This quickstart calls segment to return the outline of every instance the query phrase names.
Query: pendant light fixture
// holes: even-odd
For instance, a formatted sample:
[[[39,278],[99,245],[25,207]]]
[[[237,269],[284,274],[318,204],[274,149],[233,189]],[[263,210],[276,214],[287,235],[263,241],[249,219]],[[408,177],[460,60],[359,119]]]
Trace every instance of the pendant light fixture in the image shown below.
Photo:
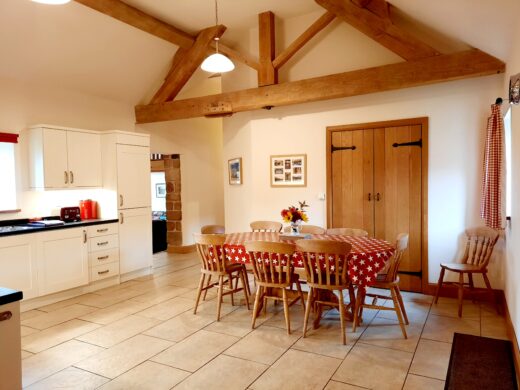
[[[34,2],[45,4],[56,5],[66,4],[72,0],[31,0]]]
[[[216,53],[211,55],[205,59],[201,65],[201,69],[207,72],[216,73],[223,73],[231,71],[236,67],[231,60],[227,57],[219,53],[219,37],[215,37]],[[216,22],[215,25],[218,25],[218,9],[217,0],[215,0],[215,18]]]

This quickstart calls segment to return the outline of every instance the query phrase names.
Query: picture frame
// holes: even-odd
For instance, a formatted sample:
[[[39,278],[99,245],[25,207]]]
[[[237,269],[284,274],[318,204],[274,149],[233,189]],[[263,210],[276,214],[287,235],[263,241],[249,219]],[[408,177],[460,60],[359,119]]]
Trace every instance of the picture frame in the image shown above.
[[[520,104],[520,73],[510,77],[509,90],[509,100],[511,104],[515,104],[516,105]]]
[[[156,198],[166,198],[166,183],[157,183],[155,186],[155,192]]]
[[[307,154],[294,154],[292,155],[270,155],[270,181],[271,187],[307,187]]]
[[[242,157],[232,159],[228,160],[228,170],[229,184],[232,185],[241,185],[242,183],[243,178],[242,167]]]

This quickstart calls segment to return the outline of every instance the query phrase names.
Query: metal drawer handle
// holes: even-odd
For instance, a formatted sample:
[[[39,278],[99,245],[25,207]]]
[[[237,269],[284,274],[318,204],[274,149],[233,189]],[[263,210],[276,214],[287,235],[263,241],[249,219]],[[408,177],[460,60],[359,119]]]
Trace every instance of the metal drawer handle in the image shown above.
[[[74,182],[74,176],[73,171],[70,171],[70,183],[73,184]]]
[[[99,246],[101,246],[106,245],[110,242],[106,241],[104,242],[100,242],[96,244]]]
[[[108,231],[108,228],[103,228],[105,229],[97,229],[97,232],[100,233]]]
[[[109,258],[109,255],[105,255],[107,256],[103,256],[96,258],[99,260],[104,260]]]
[[[68,176],[68,172],[66,171],[64,171],[64,183],[67,184],[68,184],[69,179]]]
[[[107,270],[103,271],[99,271],[98,274],[99,275],[105,274],[110,272],[108,271],[110,270]]]
[[[12,313],[11,311],[8,311],[0,313],[0,321],[4,321],[8,320],[12,318]]]

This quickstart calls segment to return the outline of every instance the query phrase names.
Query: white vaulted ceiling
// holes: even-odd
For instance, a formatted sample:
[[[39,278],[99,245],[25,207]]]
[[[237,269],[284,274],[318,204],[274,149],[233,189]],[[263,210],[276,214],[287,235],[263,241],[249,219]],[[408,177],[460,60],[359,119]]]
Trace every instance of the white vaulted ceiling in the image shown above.
[[[176,46],[74,2],[60,6],[48,6],[25,0],[0,0],[0,77],[79,91],[85,93],[135,104],[141,102],[159,85],[171,62]],[[390,0],[404,13],[422,24],[447,36],[479,48],[504,60],[509,50],[508,36],[513,30],[516,13],[511,11],[519,1],[513,0]],[[285,19],[322,10],[313,0],[219,0],[219,21],[229,27],[223,39],[233,43],[233,37],[243,31],[256,27],[258,13],[269,10],[273,11],[278,19]],[[214,0],[125,0],[131,5],[189,32],[193,33],[214,23]]]

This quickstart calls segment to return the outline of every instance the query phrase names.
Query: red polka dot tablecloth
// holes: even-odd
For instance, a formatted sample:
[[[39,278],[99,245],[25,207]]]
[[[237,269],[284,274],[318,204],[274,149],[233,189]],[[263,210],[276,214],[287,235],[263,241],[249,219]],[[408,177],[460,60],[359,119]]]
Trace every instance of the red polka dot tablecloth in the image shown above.
[[[373,238],[348,236],[344,235],[319,235],[315,234],[309,236],[313,239],[331,240],[350,243],[352,245],[352,249],[348,256],[348,274],[355,285],[367,287],[375,283],[376,279],[377,273],[384,268],[386,263],[395,251],[394,246],[386,241]],[[265,232],[228,233],[224,249],[228,260],[232,262],[245,264],[250,263],[250,259],[244,245],[248,241],[276,241],[294,243],[294,241],[281,239],[279,233]],[[292,259],[292,263],[294,267],[303,267],[303,262],[301,254],[295,253]],[[318,262],[323,269],[325,265],[325,260],[323,255],[319,255]],[[280,258],[282,265],[285,265],[286,259]]]

